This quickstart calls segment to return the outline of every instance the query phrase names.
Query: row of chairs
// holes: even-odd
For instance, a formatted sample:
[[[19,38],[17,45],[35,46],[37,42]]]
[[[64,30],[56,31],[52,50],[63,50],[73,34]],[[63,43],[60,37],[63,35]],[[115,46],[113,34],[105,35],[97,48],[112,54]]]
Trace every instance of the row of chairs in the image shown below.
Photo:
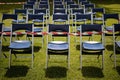
[[[113,33],[115,31],[113,30],[120,31],[116,29],[114,29],[114,26],[118,26],[117,27],[119,26],[118,21],[119,23],[119,15],[117,14],[103,14],[103,17],[101,18],[103,22],[103,25],[99,24],[82,24],[79,29],[80,43],[81,47],[80,48],[80,53],[81,59],[80,57],[81,64],[80,68],[82,69],[82,55],[84,51],[85,53],[92,52],[90,51],[91,49],[93,53],[94,52],[99,54],[97,55],[102,55],[102,61],[103,61],[104,61],[104,49],[105,49],[103,41],[104,41],[104,33],[106,30]],[[67,55],[68,67],[70,66],[70,37],[69,35],[70,31],[70,27],[69,23],[63,24],[57,24],[53,23],[55,24],[49,24],[47,28],[48,31],[46,32],[52,34],[52,41],[47,41],[47,45],[46,62],[46,69],[48,65],[48,60],[50,56],[48,56],[52,54],[58,55],[59,52],[61,56],[62,55]],[[15,49],[15,52],[19,49],[23,48],[28,49],[28,45],[29,47],[31,43],[33,44],[34,37],[34,33],[35,35],[37,31],[38,33],[38,28],[36,32],[34,31],[36,30],[35,25],[34,25],[30,23],[28,25],[29,16],[31,21],[32,16],[35,15],[32,21],[33,23],[35,22],[39,23],[42,21],[36,18],[38,18],[38,14],[27,14],[26,17],[26,22],[21,24],[22,23],[18,23],[18,21],[16,17],[17,16],[15,13],[15,17],[12,18],[16,20],[13,20],[13,21],[15,24],[12,23],[11,27],[10,28],[12,29],[8,29],[6,30],[15,31],[13,27],[14,26],[18,31],[18,28],[23,29],[25,29],[25,32],[22,32],[25,33],[26,31],[27,35],[25,36],[31,35],[32,37],[32,42],[25,41],[18,41],[13,42],[11,38],[11,41],[10,46],[9,46],[11,54],[10,53],[9,66],[10,68],[11,59],[11,55],[14,51]],[[82,39],[83,36],[85,35],[94,36],[91,34],[101,34],[101,39],[99,40],[103,40],[101,42],[91,41],[85,41],[85,43]],[[116,24],[113,26],[108,28],[106,28],[107,24],[106,20],[110,18],[117,19],[117,24]],[[53,37],[57,37],[55,36],[67,36],[68,38],[67,40],[63,42],[64,41],[53,41]],[[115,43],[114,46],[114,56],[116,50],[115,46],[117,47],[119,47],[119,42],[113,42]],[[32,50],[31,48],[32,56],[32,68],[33,66],[33,45],[32,46]],[[81,19],[81,18],[77,21],[86,21],[86,19],[85,18]],[[90,14],[75,14],[75,16],[78,15],[92,15]],[[41,15],[43,20],[42,24],[44,23],[44,19],[42,13]],[[17,36],[21,35],[23,33],[21,33],[17,32]],[[20,43],[22,42],[23,44],[27,43],[29,44],[24,46]],[[25,26],[32,26],[32,29],[31,29]],[[22,45],[21,46],[15,47],[14,44],[18,45]],[[4,28],[2,35],[3,37],[5,29],[5,28]],[[115,68],[116,66],[116,56],[115,58]],[[11,17],[13,16],[9,16],[9,20]],[[102,69],[103,67],[103,62],[102,62]],[[10,35],[13,36],[12,32]],[[115,35],[111,34],[113,35],[111,36],[117,36]],[[16,26],[19,26],[17,29]],[[63,17],[63,16],[64,15],[60,16]],[[97,21],[99,19],[98,17]],[[63,19],[62,23],[64,21]],[[86,33],[87,31],[89,33]],[[117,39],[113,40],[115,41]],[[23,27],[25,28],[20,28]],[[57,19],[56,21],[58,21]],[[83,33],[84,31],[85,33]],[[49,39],[48,37],[47,39]],[[2,26],[2,23],[1,24]],[[117,46],[116,45],[117,43]]]
[[[82,26],[81,24],[80,39],[80,64],[81,64],[80,68],[82,69],[82,56],[84,53],[87,54],[95,54],[102,55],[102,69],[104,65],[104,49],[105,51],[104,42],[104,33],[102,25],[98,24],[83,24]],[[19,24],[21,23],[14,23],[16,24],[12,24],[11,36],[10,41],[9,50],[10,48],[9,66],[10,67],[12,58],[11,54],[17,54],[17,50],[19,54],[20,52],[20,50],[25,50],[25,53],[27,53],[26,50],[30,50],[30,52],[28,51],[29,54],[31,51],[32,67],[33,67],[34,50],[34,25],[29,23]],[[52,35],[52,37],[57,37],[55,36],[67,37],[67,40],[65,41],[60,41],[52,40],[48,41],[49,37],[47,37],[47,42],[46,63],[46,69],[48,65],[48,60],[50,57],[50,55],[67,55],[68,65],[69,68],[70,64],[70,33],[70,28],[69,24],[49,24],[48,27],[48,34]],[[114,24],[113,29],[113,37],[114,51],[115,67],[116,65],[116,54],[115,54],[118,48],[120,48],[120,41],[116,41],[116,32],[118,32],[120,31],[120,24]],[[18,35],[22,35],[26,33],[26,34],[30,34],[32,35],[32,39],[30,41],[26,40],[13,40],[13,36],[12,33],[14,32]],[[97,34],[97,37],[99,33],[101,35],[99,40],[101,41],[95,40],[88,40],[84,41],[82,37],[87,35],[91,35],[93,34]],[[2,23],[0,24],[1,36],[2,36],[3,24]],[[23,32],[15,32],[18,30],[26,30],[22,33]],[[31,45],[32,43],[32,47]],[[1,43],[2,45],[2,42]],[[1,47],[2,49],[2,46]]]

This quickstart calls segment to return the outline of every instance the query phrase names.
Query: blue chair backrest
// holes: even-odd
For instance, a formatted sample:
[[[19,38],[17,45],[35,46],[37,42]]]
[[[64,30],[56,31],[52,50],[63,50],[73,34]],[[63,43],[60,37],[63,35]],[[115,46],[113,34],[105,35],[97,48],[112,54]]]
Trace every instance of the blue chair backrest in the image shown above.
[[[92,32],[90,31],[102,32],[102,25],[98,24],[82,24],[81,27],[82,34],[84,32],[90,32],[88,31]]]
[[[33,30],[33,24],[29,24],[27,23],[25,24],[12,24],[12,32],[19,30],[27,30],[32,32]]]
[[[15,9],[14,12],[16,14],[21,14],[19,13],[27,14],[27,9]]]
[[[92,11],[93,13],[96,12],[104,13],[104,8],[93,8]]]
[[[91,20],[92,18],[91,14],[76,14],[76,20],[79,19],[86,19]]]
[[[84,14],[84,9],[79,8],[77,9],[72,9],[72,14],[76,13],[80,14],[78,13],[83,14]]]
[[[34,14],[46,14],[46,12],[47,14],[46,9],[34,9]]]
[[[40,3],[39,8],[48,9],[49,9],[49,8],[48,4],[41,4]]]
[[[69,25],[67,24],[49,24],[48,32],[60,32],[58,31],[63,32],[69,32]]]
[[[34,9],[34,5],[30,4],[24,4],[23,7],[25,9]]]
[[[79,8],[79,5],[77,4],[73,4],[69,5],[69,8]]]
[[[119,14],[115,14],[117,13],[113,14],[104,14],[104,20],[106,20],[112,18],[110,19],[115,19],[119,20]]]
[[[17,20],[18,17],[17,14],[3,14],[2,19],[3,20],[8,19],[12,19]]]
[[[53,20],[60,19],[64,20],[68,20],[68,14],[53,14]]]
[[[52,7],[57,8],[64,8],[64,5],[62,4],[56,4]]]

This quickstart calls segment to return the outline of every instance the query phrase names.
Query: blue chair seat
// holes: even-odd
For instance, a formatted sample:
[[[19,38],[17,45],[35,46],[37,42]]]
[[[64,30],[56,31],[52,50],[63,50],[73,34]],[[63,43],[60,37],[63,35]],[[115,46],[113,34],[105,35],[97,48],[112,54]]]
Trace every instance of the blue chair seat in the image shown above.
[[[64,50],[68,50],[69,48],[69,44],[65,42],[59,41],[51,41],[53,42],[49,42],[48,45],[48,49],[51,50],[60,50],[58,51]]]
[[[105,49],[103,45],[99,42],[93,41],[86,41],[88,42],[83,42],[83,49],[88,50],[94,50],[92,51],[100,50],[104,50]]]
[[[34,18],[33,22],[43,22],[43,20],[35,19]]]
[[[12,20],[12,23],[17,23],[17,20]]]
[[[34,32],[40,32],[44,29],[38,27],[34,27]]]
[[[120,41],[117,41],[116,44],[119,48],[120,46]]]
[[[30,48],[31,44],[31,42],[26,40],[20,40],[22,41],[17,41],[11,42],[10,46],[8,47],[11,49],[17,49],[15,50],[20,49],[18,50],[22,49],[20,50],[25,49],[26,49]]]
[[[67,20],[59,19],[57,19],[53,21],[57,22],[65,22]]]
[[[104,28],[108,31],[113,31],[113,27],[111,26]]]
[[[4,27],[3,30],[3,32],[10,32],[11,30],[11,28],[9,27]]]
[[[103,20],[103,18],[93,18],[93,20],[99,21]]]
[[[19,18],[18,23],[25,23],[27,21],[24,19],[20,19]]]

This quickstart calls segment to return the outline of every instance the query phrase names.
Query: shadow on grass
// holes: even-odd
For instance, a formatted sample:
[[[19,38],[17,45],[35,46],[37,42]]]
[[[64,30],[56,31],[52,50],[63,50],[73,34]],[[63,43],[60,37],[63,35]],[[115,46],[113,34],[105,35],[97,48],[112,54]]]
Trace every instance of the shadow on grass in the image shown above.
[[[55,67],[48,67],[45,72],[45,74],[46,72],[45,77],[50,78],[62,78],[67,76],[67,72],[66,74],[67,70],[67,69],[63,67],[59,67],[57,66]]]
[[[109,51],[113,51],[113,45],[111,44],[107,45],[106,44],[106,49]]]
[[[29,69],[27,66],[11,66],[11,68],[7,70],[6,74],[3,76],[11,78],[18,77],[25,77],[26,76]]]
[[[40,46],[34,46],[34,52],[38,52],[41,48]]]
[[[80,50],[80,45],[76,45],[76,50]]]
[[[103,78],[104,76],[101,68],[93,67],[83,67],[82,69],[82,73],[84,77],[95,78]]]
[[[119,75],[120,75],[120,66],[117,66],[116,69]]]

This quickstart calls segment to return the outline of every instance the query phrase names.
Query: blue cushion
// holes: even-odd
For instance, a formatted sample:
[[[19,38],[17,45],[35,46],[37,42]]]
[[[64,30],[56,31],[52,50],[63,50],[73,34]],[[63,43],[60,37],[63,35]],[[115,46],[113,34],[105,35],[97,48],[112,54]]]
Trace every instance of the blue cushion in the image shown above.
[[[90,50],[104,50],[105,49],[103,45],[104,44],[99,43],[101,42],[88,41],[87,42],[83,42],[83,49]]]
[[[12,49],[20,49],[18,50],[22,49],[25,49],[30,48],[31,44],[31,42],[26,40],[20,40],[22,41],[17,41],[11,42],[9,48]]]
[[[52,41],[54,42],[49,42],[48,45],[48,49],[53,50],[67,50],[69,48],[69,44],[65,42],[59,41]]]
[[[95,20],[100,21],[104,19],[102,18],[93,18],[93,20]]]

